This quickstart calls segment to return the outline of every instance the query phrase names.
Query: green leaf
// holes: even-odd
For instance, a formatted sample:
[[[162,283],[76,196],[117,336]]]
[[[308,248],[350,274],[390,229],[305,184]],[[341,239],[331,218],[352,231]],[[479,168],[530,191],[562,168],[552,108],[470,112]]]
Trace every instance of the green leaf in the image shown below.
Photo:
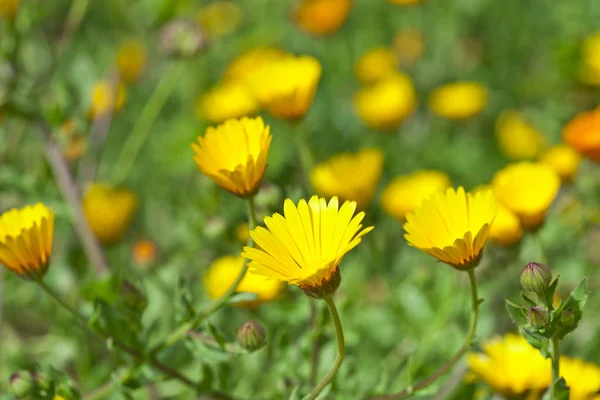
[[[565,381],[561,376],[559,379],[554,382],[544,395],[542,400],[569,400],[570,394],[570,390]],[[552,389],[554,389],[554,396],[552,396]]]
[[[120,297],[120,283],[115,275],[112,275],[107,278],[102,280],[92,282],[82,287],[81,292],[82,296],[89,301],[94,301],[97,299],[101,299],[106,303],[111,305],[117,302]]]
[[[512,321],[519,327],[524,327],[528,326],[526,317],[526,313],[523,307],[512,302],[507,299],[505,301],[507,311]]]
[[[208,321],[207,322],[207,323],[209,331],[214,338],[222,349],[225,349],[225,344],[226,346],[227,341],[226,337],[212,324]]]
[[[559,339],[563,339],[566,335],[576,329],[577,326],[582,317],[583,308],[588,299],[587,281],[584,277],[571,293],[568,299],[564,303],[561,308],[556,311],[554,318],[556,329],[556,334]]]
[[[550,349],[550,339],[530,330],[522,328],[521,331],[522,335],[527,341],[531,345],[535,348],[539,350],[545,358],[551,358]]]
[[[213,382],[215,377],[211,367],[205,364],[202,364],[201,377],[198,388],[199,391],[207,392],[213,389]]]
[[[555,292],[558,284],[559,279],[559,275],[556,276],[556,277],[551,283],[544,293],[544,299],[549,310],[553,309],[552,308],[553,301]]]
[[[526,305],[533,307],[537,306],[537,303],[525,294],[526,293],[521,292],[521,296],[523,300],[528,304]]]

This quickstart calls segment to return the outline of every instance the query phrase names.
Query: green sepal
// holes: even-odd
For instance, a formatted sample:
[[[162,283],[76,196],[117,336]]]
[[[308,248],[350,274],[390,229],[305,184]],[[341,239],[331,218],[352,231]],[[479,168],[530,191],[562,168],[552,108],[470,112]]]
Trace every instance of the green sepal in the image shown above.
[[[563,377],[559,377],[559,379],[554,382],[551,386],[545,393],[542,400],[569,400],[570,394],[570,390],[565,381]],[[554,389],[554,396],[552,396],[552,389]]]

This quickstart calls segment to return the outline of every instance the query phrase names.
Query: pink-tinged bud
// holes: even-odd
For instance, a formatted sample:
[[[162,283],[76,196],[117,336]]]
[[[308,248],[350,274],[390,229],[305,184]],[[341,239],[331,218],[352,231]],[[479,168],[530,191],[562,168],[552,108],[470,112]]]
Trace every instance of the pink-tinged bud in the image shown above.
[[[251,320],[244,323],[238,330],[237,335],[237,339],[242,348],[248,351],[252,352],[258,350],[263,347],[266,343],[266,332],[264,328],[260,323]]]
[[[545,308],[538,306],[535,307],[531,307],[528,312],[526,317],[529,324],[533,327],[539,329],[544,328],[549,322],[549,313]]]
[[[520,282],[523,289],[527,291],[531,291],[541,295],[549,286],[552,280],[552,274],[549,268],[543,264],[534,262],[530,262],[523,269],[520,276]]]

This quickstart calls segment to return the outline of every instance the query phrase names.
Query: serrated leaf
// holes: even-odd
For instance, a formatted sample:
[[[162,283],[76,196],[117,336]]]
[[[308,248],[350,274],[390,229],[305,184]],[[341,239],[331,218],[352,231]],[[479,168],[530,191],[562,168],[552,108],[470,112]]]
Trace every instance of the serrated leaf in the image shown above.
[[[505,302],[507,311],[512,321],[519,327],[525,327],[528,325],[525,311],[522,306],[516,304],[511,302],[510,300],[506,299]]]
[[[570,390],[565,381],[561,376],[557,381],[554,382],[551,386],[545,393],[542,400],[569,400],[570,394]],[[552,396],[552,389],[554,389],[554,396]]]

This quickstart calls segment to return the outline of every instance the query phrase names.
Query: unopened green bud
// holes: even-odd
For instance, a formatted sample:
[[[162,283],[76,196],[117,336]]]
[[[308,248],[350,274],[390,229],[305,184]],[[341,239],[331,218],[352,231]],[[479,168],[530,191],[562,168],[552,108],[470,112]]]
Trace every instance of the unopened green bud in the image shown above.
[[[260,323],[250,320],[241,325],[237,333],[237,339],[240,344],[242,348],[251,352],[258,350],[263,347],[266,343],[266,333],[264,327]]]
[[[552,274],[549,268],[543,264],[534,262],[530,262],[523,269],[520,276],[520,281],[521,285],[524,290],[534,292],[538,294],[542,294],[548,288],[552,281]]]
[[[535,307],[531,307],[528,312],[526,317],[529,324],[535,328],[539,329],[545,327],[549,322],[549,313],[545,308],[538,306]]]
[[[121,296],[124,302],[127,306],[137,310],[142,311],[147,307],[148,302],[146,296],[129,281],[126,280],[121,283],[120,292]]]
[[[33,377],[31,375],[28,371],[21,370],[14,373],[10,376],[9,381],[9,385],[11,393],[17,398],[25,398],[29,397],[32,393],[34,389]]]

